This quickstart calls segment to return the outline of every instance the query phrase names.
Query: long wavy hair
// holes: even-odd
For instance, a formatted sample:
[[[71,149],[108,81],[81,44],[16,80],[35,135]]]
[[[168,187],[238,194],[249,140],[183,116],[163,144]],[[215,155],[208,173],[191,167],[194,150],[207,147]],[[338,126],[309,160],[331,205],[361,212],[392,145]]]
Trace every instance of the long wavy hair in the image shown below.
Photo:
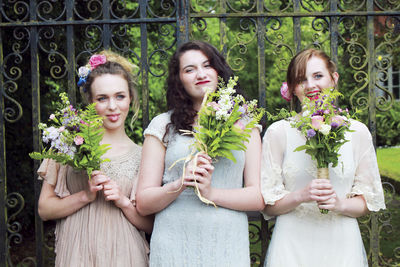
[[[181,45],[173,55],[169,62],[169,74],[167,80],[167,90],[166,94],[168,111],[169,109],[171,112],[171,121],[167,126],[165,137],[172,125],[173,131],[180,133],[179,129],[189,130],[193,130],[192,125],[198,112],[193,108],[193,101],[184,88],[180,79],[180,57],[186,52],[190,50],[197,50],[202,52],[207,58],[210,64],[216,71],[219,77],[226,83],[228,82],[230,77],[234,75],[232,70],[227,63],[225,59],[214,46],[202,41],[190,41]],[[240,89],[238,84],[236,88],[237,93],[243,94]]]
[[[301,105],[299,99],[294,94],[295,89],[297,85],[301,84],[304,80],[306,76],[306,72],[307,64],[308,60],[312,57],[317,57],[323,60],[328,70],[332,80],[334,80],[334,76],[333,76],[336,71],[336,65],[327,54],[323,51],[315,49],[309,48],[311,49],[306,49],[300,52],[294,57],[292,59],[288,67],[287,76],[287,83],[289,91],[292,97],[291,100],[291,109],[297,111],[297,112],[301,111]]]

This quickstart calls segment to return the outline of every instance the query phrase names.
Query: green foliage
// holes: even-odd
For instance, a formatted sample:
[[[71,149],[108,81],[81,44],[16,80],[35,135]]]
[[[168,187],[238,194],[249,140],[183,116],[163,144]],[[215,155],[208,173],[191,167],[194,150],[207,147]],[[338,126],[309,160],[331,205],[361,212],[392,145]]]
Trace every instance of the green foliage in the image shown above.
[[[381,146],[385,145],[389,146],[400,145],[400,102],[394,102],[391,109],[387,110],[389,111],[378,112],[376,116],[377,124],[377,144]]]
[[[89,104],[83,111],[76,110],[72,107],[65,93],[61,93],[60,96],[62,101],[59,103],[60,109],[53,114],[50,119],[53,125],[49,127],[45,124],[40,124],[39,127],[43,132],[43,141],[51,144],[50,148],[46,148],[41,152],[33,152],[28,155],[33,159],[40,160],[48,158],[56,161],[64,165],[69,165],[79,170],[86,170],[90,179],[93,170],[99,170],[101,163],[110,160],[101,158],[110,147],[106,144],[100,144],[104,131],[102,127],[103,120],[97,113],[95,107],[96,103]]]
[[[204,100],[198,116],[199,120],[199,126],[195,128],[194,137],[196,141],[195,145],[198,151],[202,151],[214,158],[219,157],[224,157],[236,162],[236,160],[232,154],[232,150],[239,150],[246,151],[245,143],[249,140],[251,131],[263,116],[264,110],[256,107],[256,101],[246,102],[241,95],[231,96],[235,93],[234,89],[238,78],[230,78],[227,86],[222,82],[219,83],[217,92],[208,93],[204,96]]]
[[[332,163],[332,167],[336,167],[338,165],[339,151],[340,147],[345,143],[349,141],[345,139],[345,133],[350,131],[350,117],[347,111],[342,111],[336,108],[333,104],[337,98],[342,95],[338,91],[331,88],[324,89],[320,96],[315,100],[310,100],[306,97],[303,104],[303,113],[296,116],[293,112],[294,117],[292,124],[293,127],[299,129],[306,138],[306,144],[298,147],[293,151],[300,151],[305,150],[306,153],[310,155],[312,159],[316,161],[318,168],[328,168],[330,163]]]

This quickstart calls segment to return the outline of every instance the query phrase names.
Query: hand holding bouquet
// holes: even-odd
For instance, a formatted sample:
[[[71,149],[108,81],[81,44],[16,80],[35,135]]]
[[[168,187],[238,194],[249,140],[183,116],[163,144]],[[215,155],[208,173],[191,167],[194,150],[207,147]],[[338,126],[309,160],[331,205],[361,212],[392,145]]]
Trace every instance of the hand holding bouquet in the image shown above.
[[[329,88],[323,90],[320,94],[311,99],[305,99],[303,103],[303,110],[302,114],[295,116],[292,126],[300,131],[306,138],[306,144],[298,147],[293,151],[300,151],[305,150],[306,153],[310,155],[312,159],[317,161],[317,169],[318,167],[317,177],[322,178],[329,179],[329,163],[334,167],[338,166],[339,150],[344,143],[349,142],[345,138],[345,133],[350,131],[350,116],[348,110],[342,110],[334,105],[335,101],[341,94],[335,89]],[[321,210],[322,213],[327,213],[327,210]]]
[[[51,127],[43,123],[38,124],[39,129],[43,131],[43,142],[51,146],[44,149],[41,153],[35,152],[29,154],[30,157],[37,160],[41,160],[46,158],[54,160],[64,165],[68,164],[78,170],[86,170],[90,180],[92,170],[100,170],[100,164],[110,160],[100,158],[109,148],[107,144],[100,145],[103,136],[102,119],[97,113],[95,109],[95,103],[88,105],[86,109],[81,111],[76,109],[71,105],[65,93],[61,93],[61,109],[55,113],[50,115]]]
[[[231,77],[227,85],[221,81],[218,85],[218,90],[213,93],[210,89],[205,93],[201,107],[198,113],[198,126],[194,127],[194,131],[189,131],[181,130],[184,134],[193,135],[195,140],[194,149],[190,155],[184,159],[185,161],[183,175],[185,172],[186,163],[193,159],[196,165],[197,157],[198,153],[202,152],[209,155],[213,160],[221,156],[236,162],[236,160],[231,151],[234,150],[240,150],[245,151],[246,147],[245,143],[249,141],[251,131],[261,119],[264,113],[263,108],[257,108],[257,100],[247,102],[242,95],[236,94],[235,86],[239,77]],[[212,202],[202,197],[196,185],[195,192],[204,203],[216,205]]]

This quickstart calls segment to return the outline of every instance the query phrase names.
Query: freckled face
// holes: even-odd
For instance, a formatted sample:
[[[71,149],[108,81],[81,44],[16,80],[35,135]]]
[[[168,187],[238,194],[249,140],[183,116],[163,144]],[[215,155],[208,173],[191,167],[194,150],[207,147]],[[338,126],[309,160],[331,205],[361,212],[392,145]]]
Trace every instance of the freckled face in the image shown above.
[[[95,78],[95,79],[91,86],[92,94],[92,102],[97,103],[95,108],[98,114],[103,117],[103,125],[106,130],[115,130],[124,129],[124,124],[129,111],[131,100],[129,92],[128,82],[120,75],[105,74]]]
[[[310,98],[321,92],[324,88],[334,87],[337,83],[339,76],[337,72],[335,72],[331,75],[325,63],[321,58],[313,56],[308,61],[306,67],[306,76],[304,81],[295,87],[295,94],[302,103],[305,96]]]
[[[216,70],[211,66],[209,61],[207,57],[199,50],[189,50],[181,55],[180,60],[180,65],[179,76],[183,86],[188,94],[192,99],[195,108],[199,108],[201,104],[205,92],[204,88],[208,87],[215,91],[218,83],[218,74]]]

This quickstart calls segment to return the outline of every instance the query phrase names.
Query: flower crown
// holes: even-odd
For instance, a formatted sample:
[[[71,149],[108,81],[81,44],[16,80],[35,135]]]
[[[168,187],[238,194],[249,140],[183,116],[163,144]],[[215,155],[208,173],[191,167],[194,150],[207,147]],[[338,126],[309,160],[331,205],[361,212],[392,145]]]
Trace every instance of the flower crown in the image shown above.
[[[78,69],[78,75],[80,78],[77,84],[79,86],[77,87],[83,86],[86,82],[88,76],[91,72],[93,70],[100,65],[105,64],[107,61],[107,59],[105,55],[97,54],[95,54],[90,57],[89,62],[87,65],[83,66]]]

